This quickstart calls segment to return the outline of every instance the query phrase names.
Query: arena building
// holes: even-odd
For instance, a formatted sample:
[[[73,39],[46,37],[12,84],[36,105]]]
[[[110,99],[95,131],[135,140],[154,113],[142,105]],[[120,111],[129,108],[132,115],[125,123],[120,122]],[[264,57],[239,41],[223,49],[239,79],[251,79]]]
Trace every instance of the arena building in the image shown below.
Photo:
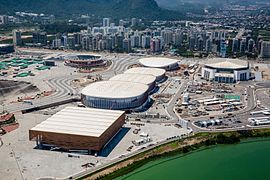
[[[156,68],[151,68],[141,67],[137,67],[135,68],[131,68],[125,71],[124,74],[135,74],[148,75],[152,75],[156,77],[156,82],[159,82],[163,80],[164,78],[165,80],[165,75],[166,71],[164,69]]]
[[[161,68],[167,70],[174,70],[178,68],[179,67],[178,62],[178,60],[168,58],[158,57],[151,57],[149,58],[143,58],[139,60],[140,64],[145,67],[156,68]]]
[[[0,44],[0,55],[2,55],[11,53],[15,52],[14,47],[14,45],[12,44]]]
[[[119,131],[123,125],[125,121],[125,112],[123,111],[108,110],[88,108],[71,107],[67,107],[46,120],[37,125],[29,130],[29,140],[36,140],[37,146],[41,147],[44,145],[49,145],[49,146],[62,148],[68,150],[88,150],[88,152],[92,151],[96,152],[101,150]]]
[[[96,82],[89,85],[82,90],[81,95],[82,102],[85,106],[89,107],[105,109],[126,109],[124,110],[130,109],[137,108],[143,105],[148,99],[148,92],[149,86],[141,83],[128,82],[120,81],[99,81],[101,82]]]
[[[113,77],[108,80],[111,81],[119,81],[130,82],[141,83],[147,85],[148,85],[149,89],[148,90],[149,94],[155,87],[155,85],[156,77],[152,75],[144,74],[130,74],[126,73],[124,74],[120,74]]]
[[[94,67],[106,66],[106,61],[99,55],[80,54],[69,54],[64,56],[65,64],[65,65],[78,68],[86,69],[90,69]]]
[[[233,83],[237,81],[245,81],[250,79],[250,67],[248,62],[246,61],[235,59],[231,59],[215,58],[206,62],[206,63],[202,69],[202,78],[210,81],[214,81],[222,83]]]

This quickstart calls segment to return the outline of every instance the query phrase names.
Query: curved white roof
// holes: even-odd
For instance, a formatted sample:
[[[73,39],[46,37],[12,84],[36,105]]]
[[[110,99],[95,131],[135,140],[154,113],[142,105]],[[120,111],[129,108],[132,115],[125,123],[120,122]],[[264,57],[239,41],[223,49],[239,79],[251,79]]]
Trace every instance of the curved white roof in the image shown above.
[[[139,60],[140,64],[142,64],[144,66],[148,67],[161,68],[169,66],[177,63],[179,61],[177,60],[168,58],[158,57],[152,57],[148,58],[143,58]]]
[[[248,62],[243,60],[236,59],[232,59],[226,58],[227,59],[221,58],[214,58],[209,60],[208,60],[205,65],[213,68],[218,68],[216,69],[220,68],[233,69],[237,69],[248,68]]]
[[[136,97],[142,95],[147,92],[149,87],[148,86],[144,84],[131,82],[117,81],[99,81],[101,82],[96,82],[89,85],[83,89],[82,90],[82,94],[86,95],[87,96],[101,98],[113,98],[120,99]]]
[[[155,82],[156,78],[155,76],[146,74],[130,74],[126,73],[124,74],[120,74],[113,77],[108,80],[113,81],[122,81],[131,82],[140,83],[148,85],[153,84]]]
[[[166,71],[163,69],[157,68],[153,68],[139,67],[135,67],[137,68],[132,68],[127,70],[127,71],[124,72],[124,74],[137,74],[152,75],[156,77],[159,77],[164,75]]]

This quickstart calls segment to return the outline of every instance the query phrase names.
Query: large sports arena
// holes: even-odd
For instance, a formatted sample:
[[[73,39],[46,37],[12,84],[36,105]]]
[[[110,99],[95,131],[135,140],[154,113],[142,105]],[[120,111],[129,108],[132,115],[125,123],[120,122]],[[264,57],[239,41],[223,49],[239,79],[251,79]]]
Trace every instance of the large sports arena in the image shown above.
[[[81,93],[82,103],[88,107],[107,109],[131,109],[139,107],[143,105],[147,101],[148,97],[148,92],[149,86],[145,84],[132,82],[118,81],[102,81],[96,82],[91,84],[83,89]]]
[[[37,125],[29,130],[29,140],[36,140],[38,146],[42,147],[42,146],[46,145],[58,147],[68,150],[79,150],[100,151],[117,133],[123,125],[125,121],[125,112],[123,111],[108,110],[88,108],[71,107],[67,107],[46,120]]]
[[[248,62],[243,60],[233,59],[214,58],[207,61],[202,69],[202,78],[203,78],[210,81],[214,81],[222,83],[233,83],[237,81],[245,81],[250,79],[250,67]]]
[[[99,55],[80,54],[69,54],[64,56],[65,64],[69,66],[79,68],[86,69],[90,69],[94,67],[106,66],[106,61]]]
[[[125,71],[124,74],[136,74],[147,75],[151,75],[156,77],[156,81],[158,82],[163,80],[165,77],[165,73],[167,72],[163,69],[157,68],[151,68],[141,67],[137,67],[135,68],[131,68]]]
[[[145,67],[156,68],[161,68],[167,70],[174,70],[178,68],[179,66],[178,64],[178,60],[168,58],[160,57],[150,57],[148,58],[143,58],[139,60],[140,64]]]
[[[113,81],[119,81],[130,82],[141,83],[147,85],[149,87],[148,92],[150,92],[154,89],[155,85],[156,77],[152,75],[144,74],[130,74],[126,73],[124,74],[120,74],[113,77],[108,80]]]

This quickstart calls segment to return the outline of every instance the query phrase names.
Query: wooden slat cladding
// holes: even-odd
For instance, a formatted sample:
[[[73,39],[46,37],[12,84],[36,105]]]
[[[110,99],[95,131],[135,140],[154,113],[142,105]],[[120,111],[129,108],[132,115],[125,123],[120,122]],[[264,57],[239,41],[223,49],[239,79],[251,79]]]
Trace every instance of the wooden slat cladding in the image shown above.
[[[119,130],[123,125],[125,121],[125,112],[103,133],[100,137],[86,136],[70,134],[65,134],[53,132],[48,132],[32,130],[29,130],[29,139],[31,140],[35,140],[38,136],[42,139],[42,143],[53,145],[66,149],[91,150],[100,151],[103,147]]]

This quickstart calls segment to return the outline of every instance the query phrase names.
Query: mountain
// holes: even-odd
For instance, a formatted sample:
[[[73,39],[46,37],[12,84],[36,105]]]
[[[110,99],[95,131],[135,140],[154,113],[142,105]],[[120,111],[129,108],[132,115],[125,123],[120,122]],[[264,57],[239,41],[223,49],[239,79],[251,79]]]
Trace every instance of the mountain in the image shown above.
[[[196,10],[201,9],[208,7],[213,7],[218,8],[222,7],[227,4],[242,5],[252,5],[258,3],[265,2],[269,2],[269,0],[226,0],[156,0],[159,6],[163,8],[166,8],[176,10],[180,10],[184,9],[188,11],[192,10],[192,9]]]
[[[203,13],[204,8],[209,7],[215,7],[222,6],[225,4],[223,3],[228,3],[227,0],[188,0],[156,0],[158,4],[160,7],[172,10],[183,11],[197,13]]]
[[[179,18],[181,14],[182,13],[171,11],[170,11],[160,8],[156,2],[157,1],[151,0],[123,0],[113,5],[112,10],[112,14],[122,18],[127,17],[132,17],[149,18],[153,19],[154,18],[162,19],[171,18],[173,14],[174,17]]]
[[[178,18],[182,17],[182,13],[167,10],[159,7],[155,0],[45,0],[0,0],[0,4],[5,5],[0,7],[0,14],[4,14],[7,13],[11,14],[17,11],[23,11],[37,13],[54,14],[58,16],[70,16],[76,14],[93,14],[104,17],[107,16],[118,18],[132,17],[147,18],[156,18],[165,19]]]
[[[0,12],[5,13],[12,13],[18,11],[22,11],[38,13],[44,13],[61,15],[82,13],[88,12],[97,11],[106,6],[105,4],[111,4],[112,0],[0,0],[0,3],[5,5],[4,6],[0,6]]]

